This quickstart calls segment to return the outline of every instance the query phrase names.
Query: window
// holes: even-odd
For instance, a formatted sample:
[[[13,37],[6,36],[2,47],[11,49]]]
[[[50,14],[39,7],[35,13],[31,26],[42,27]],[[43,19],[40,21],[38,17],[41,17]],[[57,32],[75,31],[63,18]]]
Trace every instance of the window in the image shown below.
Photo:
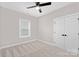
[[[21,38],[30,37],[31,35],[30,28],[30,24],[31,24],[29,20],[24,19],[20,19],[19,22],[19,37]]]

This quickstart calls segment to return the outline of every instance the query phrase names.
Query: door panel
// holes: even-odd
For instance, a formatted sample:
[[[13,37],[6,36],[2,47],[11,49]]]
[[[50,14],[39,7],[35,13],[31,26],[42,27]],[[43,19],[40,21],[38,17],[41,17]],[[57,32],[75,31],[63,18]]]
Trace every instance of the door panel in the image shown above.
[[[78,37],[79,29],[78,31],[79,26],[78,22],[79,24],[78,20],[78,16],[79,14],[72,14],[74,15],[70,15],[61,17],[54,19],[54,40],[56,43],[56,45],[69,51],[73,52],[77,52],[78,50],[78,46],[79,48],[78,44],[79,42]],[[62,36],[62,34],[66,34],[68,36]]]
[[[66,49],[74,52],[77,51],[78,45],[78,22],[77,17],[78,19],[77,15],[70,15],[72,16],[67,16],[65,19],[65,31],[67,35],[65,38],[66,38],[65,41],[65,43]]]
[[[60,18],[56,18],[58,19],[54,19],[54,41],[57,43],[55,44],[61,48],[64,48],[64,36],[61,35],[64,34],[64,20]]]

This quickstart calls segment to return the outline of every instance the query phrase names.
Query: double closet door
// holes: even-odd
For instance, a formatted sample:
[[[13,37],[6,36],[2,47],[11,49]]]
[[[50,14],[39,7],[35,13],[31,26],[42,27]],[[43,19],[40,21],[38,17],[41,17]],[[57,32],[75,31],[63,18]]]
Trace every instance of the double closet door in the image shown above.
[[[79,37],[78,33],[79,35],[79,21],[78,23],[79,19],[78,21],[79,14],[72,14],[74,15],[70,15],[59,17],[55,19],[54,20],[54,41],[55,41],[57,46],[61,48],[65,49],[69,51],[75,52],[79,51],[78,50],[79,45],[78,47],[79,40],[78,35]]]

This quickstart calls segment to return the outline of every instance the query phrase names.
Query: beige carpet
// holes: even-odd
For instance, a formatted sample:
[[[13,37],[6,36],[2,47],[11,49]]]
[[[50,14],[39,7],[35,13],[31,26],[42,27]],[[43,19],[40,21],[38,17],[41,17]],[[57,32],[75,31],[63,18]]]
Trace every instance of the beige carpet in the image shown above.
[[[53,46],[51,46],[40,41],[32,41],[34,42],[25,43],[27,44],[18,45],[16,46],[3,49],[0,50],[0,56],[3,57],[71,57],[75,56],[71,54],[71,53],[57,47]]]

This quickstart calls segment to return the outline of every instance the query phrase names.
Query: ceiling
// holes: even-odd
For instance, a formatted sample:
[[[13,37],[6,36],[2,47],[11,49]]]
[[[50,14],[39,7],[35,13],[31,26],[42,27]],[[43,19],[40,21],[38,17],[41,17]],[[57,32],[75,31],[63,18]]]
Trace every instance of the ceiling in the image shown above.
[[[2,6],[2,7],[14,10],[20,12],[31,15],[32,16],[39,17],[45,15],[54,11],[67,5],[71,3],[69,2],[52,2],[52,5],[48,6],[41,7],[42,11],[42,13],[38,13],[40,12],[35,8],[27,9],[26,7],[32,6],[36,4],[33,2],[0,2],[0,6]],[[44,3],[46,2],[42,2],[40,3]]]

